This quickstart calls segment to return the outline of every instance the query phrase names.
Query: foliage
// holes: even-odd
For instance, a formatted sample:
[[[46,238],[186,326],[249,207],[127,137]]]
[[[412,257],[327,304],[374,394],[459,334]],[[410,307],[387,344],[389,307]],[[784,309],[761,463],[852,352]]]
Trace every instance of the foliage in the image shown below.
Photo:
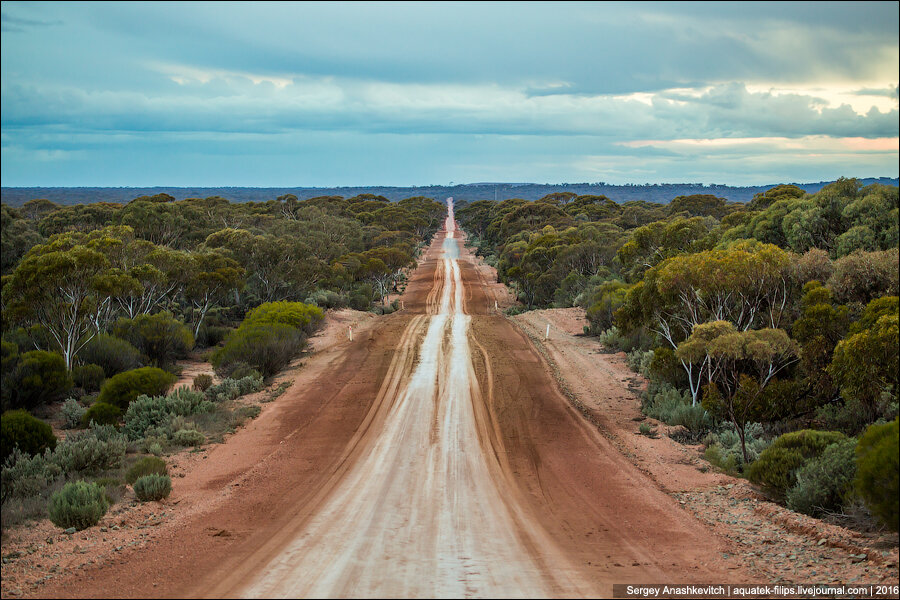
[[[715,432],[707,434],[702,441],[706,449],[704,454],[707,460],[727,473],[737,474],[746,468],[743,451],[746,447],[748,459],[751,463],[756,460],[763,451],[768,448],[771,442],[763,433],[761,425],[757,423],[750,423],[745,427],[744,436],[738,435],[731,424]]]
[[[869,427],[861,437],[856,448],[857,474],[853,483],[856,490],[872,513],[889,528],[894,531],[898,530],[898,495],[900,493],[898,457],[898,418],[885,424],[876,424]]]
[[[47,449],[42,453],[31,456],[21,451],[15,447],[11,454],[4,459],[2,466],[2,504],[12,498],[25,498],[38,495],[45,490],[63,474],[61,469],[52,459],[51,450]]]
[[[689,395],[683,394],[671,385],[664,383],[652,383],[642,395],[642,410],[645,415],[659,420],[669,425],[684,427],[688,439],[698,440],[713,427],[714,421],[707,411],[700,405],[692,405]]]
[[[112,335],[104,334],[99,334],[85,344],[78,356],[85,364],[95,364],[101,366],[106,377],[112,377],[117,374],[144,366],[140,351],[128,342]]]
[[[202,446],[206,441],[206,436],[200,432],[194,429],[178,429],[173,435],[172,440],[174,444],[181,446]]]
[[[255,392],[263,388],[263,380],[258,376],[250,375],[238,379],[226,378],[220,384],[212,386],[206,390],[206,396],[210,401],[222,402],[234,399],[243,395]]]
[[[205,392],[208,389],[213,385],[213,378],[211,374],[206,373],[202,373],[194,377],[192,384],[193,389],[201,392]]]
[[[750,465],[747,473],[749,480],[762,486],[778,500],[783,501],[788,490],[797,483],[796,473],[811,459],[819,457],[829,445],[847,440],[846,436],[838,432],[829,432],[810,430],[803,430],[784,434],[776,439],[771,446],[762,452],[757,460]]]
[[[160,367],[172,366],[177,359],[186,358],[189,352],[194,347],[194,338],[190,329],[174,317],[171,312],[161,312],[153,315],[145,314],[139,315],[132,319],[123,317],[116,322],[113,331],[116,336],[129,342],[149,358],[149,364]]]
[[[842,302],[865,304],[883,295],[898,295],[900,274],[898,274],[898,249],[894,247],[883,251],[868,252],[859,250],[835,261],[833,273],[827,282],[838,300]]]
[[[35,350],[20,355],[12,379],[7,385],[11,385],[9,407],[31,409],[41,405],[63,399],[71,389],[73,384],[72,379],[67,370],[62,356],[59,353]]]
[[[187,416],[213,411],[215,406],[205,398],[204,394],[191,390],[186,387],[180,387],[167,396],[140,396],[130,404],[125,415],[125,431],[129,439],[138,440],[149,435],[163,435],[170,438],[174,433],[171,427],[173,418],[179,416]]]
[[[727,321],[714,321],[695,326],[692,335],[679,345],[675,353],[682,363],[696,368],[709,382],[704,388],[703,407],[715,416],[729,419],[741,436],[748,422],[770,419],[770,408],[765,401],[764,391],[775,375],[793,360],[797,352],[797,344],[781,329],[769,329],[737,331],[734,325]],[[749,462],[746,454],[743,462]]]
[[[74,429],[79,428],[82,424],[82,420],[87,410],[82,404],[73,398],[69,398],[64,403],[60,413],[63,419],[63,429]]]
[[[104,489],[97,484],[84,481],[69,482],[58,492],[51,497],[48,511],[50,519],[55,525],[64,529],[73,528],[77,530],[82,530],[97,524],[106,513],[109,506],[105,496]]]
[[[154,501],[158,501],[168,497],[172,488],[169,475],[149,474],[139,478],[134,482],[133,486],[137,499],[142,502]]]
[[[648,377],[650,373],[650,365],[652,364],[654,357],[654,350],[649,350],[645,351],[638,349],[636,349],[626,355],[626,361],[630,369],[646,377]]]
[[[87,392],[95,392],[99,390],[106,376],[102,366],[94,364],[86,364],[74,367],[72,371],[72,378],[75,385],[83,389]]]
[[[93,423],[100,425],[117,425],[121,419],[122,415],[122,410],[117,406],[104,402],[97,401],[87,409],[82,417],[81,426],[87,426]]]
[[[34,455],[41,453],[46,449],[52,449],[56,447],[57,441],[49,424],[34,417],[24,409],[4,412],[0,418],[0,444],[2,444],[2,460],[5,461],[13,452],[14,448],[18,448],[23,454]]]
[[[98,401],[114,405],[123,410],[127,409],[130,403],[140,395],[155,395],[164,394],[178,378],[173,375],[155,367],[144,367],[120,373],[106,380],[101,389]]]
[[[851,438],[828,445],[820,455],[807,461],[795,473],[796,483],[786,492],[786,504],[792,510],[817,517],[827,513],[839,511],[846,503],[856,471],[855,454],[856,440]]]
[[[129,485],[133,485],[140,477],[151,474],[168,475],[168,471],[166,463],[164,460],[154,456],[149,456],[142,458],[136,462],[126,471],[125,480]]]
[[[898,326],[898,315],[896,299],[892,301],[882,299],[870,303],[861,319],[854,329],[854,333],[838,343],[834,350],[833,359],[827,371],[840,389],[842,397],[849,402],[856,402],[865,412],[865,416],[870,423],[880,416],[884,416],[886,404],[897,402],[897,395],[900,388],[900,362]]]
[[[53,453],[53,461],[66,473],[82,473],[95,474],[120,467],[126,451],[126,441],[123,435],[116,433],[103,439],[103,435],[98,436],[96,424],[92,430],[70,434],[65,440],[58,444]]]
[[[263,376],[271,376],[283,369],[306,345],[305,337],[302,331],[287,324],[275,323],[243,325],[229,335],[224,346],[216,350],[210,359],[217,371],[228,371],[229,365],[238,362],[247,363],[258,370]]]

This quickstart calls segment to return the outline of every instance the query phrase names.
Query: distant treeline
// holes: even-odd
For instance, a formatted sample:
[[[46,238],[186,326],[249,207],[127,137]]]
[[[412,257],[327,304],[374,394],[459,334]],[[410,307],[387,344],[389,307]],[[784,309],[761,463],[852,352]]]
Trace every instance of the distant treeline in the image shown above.
[[[100,202],[126,203],[137,197],[166,193],[179,200],[194,198],[223,197],[233,202],[264,202],[289,193],[301,200],[322,196],[354,197],[363,194],[379,195],[394,201],[410,197],[422,196],[441,199],[451,196],[460,201],[519,198],[533,201],[552,193],[571,192],[577,195],[603,195],[618,203],[637,200],[666,204],[676,197],[698,194],[710,194],[734,202],[750,202],[756,194],[764,192],[775,185],[753,186],[747,187],[690,183],[627,185],[614,185],[601,183],[543,184],[529,183],[479,183],[442,186],[394,187],[367,186],[324,188],[286,187],[282,188],[236,187],[2,187],[2,202],[12,206],[20,206],[29,200],[39,198],[66,205]],[[898,178],[869,178],[858,180],[863,184],[898,185]],[[809,193],[816,193],[830,182],[793,184]]]

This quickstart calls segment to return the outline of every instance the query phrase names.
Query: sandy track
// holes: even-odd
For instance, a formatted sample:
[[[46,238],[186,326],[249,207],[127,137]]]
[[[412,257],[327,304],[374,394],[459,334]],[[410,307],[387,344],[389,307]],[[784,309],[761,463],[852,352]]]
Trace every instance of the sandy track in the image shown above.
[[[250,427],[210,454],[209,468],[188,475],[179,495],[190,503],[191,490],[217,490],[219,501],[186,513],[179,526],[121,562],[91,568],[42,590],[43,595],[76,596],[441,596],[610,596],[612,582],[739,581],[741,573],[726,574],[717,560],[721,542],[638,470],[564,399],[531,341],[493,308],[509,298],[458,242],[449,221],[447,231],[438,234],[404,294],[406,310],[379,320],[367,333],[331,352],[328,362],[309,360],[301,387],[296,384]]]

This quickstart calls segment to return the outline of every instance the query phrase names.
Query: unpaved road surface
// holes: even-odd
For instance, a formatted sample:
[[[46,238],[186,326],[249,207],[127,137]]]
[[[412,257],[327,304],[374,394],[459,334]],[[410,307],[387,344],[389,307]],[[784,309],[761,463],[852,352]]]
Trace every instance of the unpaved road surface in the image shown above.
[[[743,582],[749,575],[721,564],[722,542],[632,464],[558,391],[557,385],[529,338],[494,309],[509,299],[463,247],[456,233],[451,208],[445,229],[437,235],[404,294],[405,310],[381,319],[329,354],[328,362],[310,360],[303,385],[296,384],[253,425],[210,453],[209,466],[189,475],[180,488],[214,490],[219,500],[187,513],[179,526],[116,562],[87,568],[40,590],[46,596],[365,597],[539,597],[610,596],[612,583]]]

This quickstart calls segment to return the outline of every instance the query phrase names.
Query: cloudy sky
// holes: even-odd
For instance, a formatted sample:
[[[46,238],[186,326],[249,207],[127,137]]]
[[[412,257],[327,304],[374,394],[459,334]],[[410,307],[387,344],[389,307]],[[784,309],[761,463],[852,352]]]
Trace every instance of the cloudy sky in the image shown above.
[[[898,175],[898,3],[446,3],[54,3],[2,2],[2,186],[273,186],[412,185],[491,181],[646,183],[669,182],[752,184]]]

